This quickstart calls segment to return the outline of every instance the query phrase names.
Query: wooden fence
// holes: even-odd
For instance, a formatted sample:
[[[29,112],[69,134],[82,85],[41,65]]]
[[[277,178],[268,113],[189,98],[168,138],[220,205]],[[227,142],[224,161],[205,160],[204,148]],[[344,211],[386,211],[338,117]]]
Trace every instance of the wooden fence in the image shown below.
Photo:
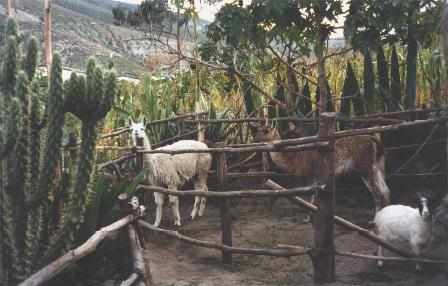
[[[335,275],[335,255],[341,255],[366,259],[375,259],[401,261],[417,261],[427,263],[448,263],[444,261],[414,258],[411,254],[403,251],[383,240],[368,230],[340,217],[334,215],[335,196],[334,149],[336,139],[351,136],[372,134],[431,124],[446,124],[447,117],[394,124],[394,125],[342,131],[336,131],[336,113],[324,113],[320,115],[319,135],[302,138],[282,140],[269,143],[240,144],[236,146],[226,146],[220,144],[215,148],[200,151],[196,150],[169,151],[165,150],[143,150],[139,148],[133,148],[131,152],[123,157],[101,164],[101,169],[134,158],[141,165],[144,154],[156,153],[177,154],[183,153],[204,152],[215,154],[217,161],[216,175],[218,182],[219,189],[215,191],[204,192],[192,191],[173,191],[155,186],[140,185],[137,190],[148,192],[159,192],[179,196],[190,196],[219,197],[220,202],[219,206],[221,219],[222,241],[218,243],[199,240],[183,235],[175,231],[157,228],[141,220],[137,214],[131,214],[111,225],[100,230],[83,245],[63,256],[29,278],[20,285],[40,285],[44,283],[68,266],[95,249],[99,242],[110,233],[122,228],[137,219],[139,226],[151,231],[157,232],[191,244],[218,250],[222,252],[223,263],[232,263],[232,254],[268,255],[278,257],[287,257],[307,254],[312,260],[314,268],[314,279],[317,283],[334,281]],[[270,249],[263,249],[234,247],[232,241],[232,219],[230,213],[229,199],[237,197],[257,198],[265,196],[283,196],[288,198],[291,202],[316,213],[313,225],[315,233],[314,248],[307,248],[302,246],[280,245]],[[266,190],[229,191],[225,190],[228,179],[232,176],[242,178],[257,175],[265,178],[273,174],[266,171],[246,174],[228,172],[226,154],[236,153],[277,151],[275,152],[298,152],[317,148],[321,156],[318,184],[301,188],[285,189],[271,180],[265,182]],[[336,251],[334,244],[334,223],[349,229],[397,254],[407,258],[397,257],[383,257]],[[135,271],[122,285],[129,285],[139,279],[147,285],[151,285],[149,269],[142,264],[141,245],[137,243],[132,249],[135,263],[134,267]],[[306,202],[298,196],[317,192],[317,205]],[[135,242],[138,235],[132,227],[128,227],[128,234]],[[101,137],[108,138],[127,132],[123,129]],[[417,110],[403,114],[418,114]],[[214,122],[197,121],[205,124]],[[394,116],[400,116],[397,112]],[[372,115],[368,119],[376,117]]]

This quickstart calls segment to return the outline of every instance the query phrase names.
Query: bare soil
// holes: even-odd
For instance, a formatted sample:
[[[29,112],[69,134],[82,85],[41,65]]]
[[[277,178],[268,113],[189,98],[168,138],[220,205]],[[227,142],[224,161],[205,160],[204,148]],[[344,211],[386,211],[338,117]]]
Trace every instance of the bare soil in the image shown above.
[[[156,285],[190,286],[271,285],[313,285],[312,274],[312,263],[308,256],[289,258],[277,258],[261,256],[234,255],[233,265],[225,265],[221,263],[221,252],[193,246],[167,237],[161,234],[147,234],[146,247],[149,251],[153,278]],[[271,210],[269,199],[243,200],[232,203],[235,218],[233,226],[233,245],[238,246],[272,248],[279,244],[311,246],[313,239],[312,225],[304,222],[305,212],[283,199],[278,200]],[[424,285],[429,286],[448,286],[447,277],[441,271],[428,266],[423,273],[416,273],[413,263],[387,263],[383,269],[377,269],[375,261],[340,257],[336,257],[337,281],[328,285],[334,286],[349,285],[398,286]],[[182,233],[201,240],[220,241],[220,225],[218,208],[212,202],[208,204],[205,216],[194,221],[187,220],[191,202],[182,202],[183,227],[177,229]],[[369,254],[373,254],[376,249],[375,245],[355,233],[336,227],[336,246],[338,250]],[[344,206],[337,209],[337,214],[365,226],[373,214],[372,210],[360,207]],[[163,227],[172,228],[170,208],[166,207],[163,219]]]

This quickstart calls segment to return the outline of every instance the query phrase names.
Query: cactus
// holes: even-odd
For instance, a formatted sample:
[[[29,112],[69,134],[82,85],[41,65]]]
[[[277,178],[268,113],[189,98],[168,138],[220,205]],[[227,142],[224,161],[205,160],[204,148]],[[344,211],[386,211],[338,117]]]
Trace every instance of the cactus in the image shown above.
[[[3,242],[4,261],[11,261],[4,266],[10,269],[8,269],[10,281],[13,283],[19,281],[23,274],[21,267],[19,251],[19,245],[17,244],[16,221],[16,213],[13,211],[16,209],[15,202],[15,196],[14,191],[11,187],[9,178],[14,174],[13,169],[9,167],[13,165],[14,159],[9,156],[2,161],[2,174],[3,184],[2,191],[3,199],[1,208],[2,216],[1,215],[3,230]],[[9,100],[9,108],[7,112],[10,115],[6,121],[6,131],[4,134],[7,142],[12,142],[14,137],[19,133],[20,123],[20,111],[21,107],[19,101],[14,98]]]
[[[53,226],[48,218],[52,210],[49,198],[61,187],[54,184],[58,165],[64,125],[64,115],[68,110],[82,120],[82,146],[76,170],[72,176],[73,180],[69,187],[71,195],[67,204],[68,215],[62,226],[62,235],[58,235],[66,248],[70,246],[77,233],[84,216],[86,203],[94,200],[95,196],[91,186],[95,167],[95,147],[98,127],[111,107],[116,88],[116,78],[112,72],[104,78],[102,71],[90,60],[87,78],[73,76],[66,86],[68,93],[65,101],[62,77],[62,64],[59,55],[54,55],[48,92],[45,107],[41,105],[39,83],[33,80],[36,71],[37,45],[35,39],[29,42],[26,55],[19,66],[19,44],[17,28],[14,21],[8,20],[7,29],[8,39],[2,48],[2,70],[0,84],[0,146],[0,241],[2,242],[0,250],[0,274],[2,278],[0,285],[16,284],[46,262],[41,256],[47,249],[49,231]],[[45,113],[42,119],[41,112],[45,109]]]
[[[93,175],[95,168],[97,130],[98,126],[111,108],[116,90],[116,79],[114,74],[110,73],[105,80],[101,69],[96,66],[95,61],[90,58],[87,69],[87,78],[85,81],[82,76],[78,76],[72,75],[69,81],[66,85],[67,91],[66,106],[66,111],[71,112],[82,121],[81,136],[81,149],[79,155],[74,181],[71,185],[69,192],[69,199],[62,228],[52,241],[50,249],[47,253],[46,257],[50,258],[56,254],[60,248],[70,248],[76,237],[76,235],[83,221],[87,199],[92,192]],[[69,103],[76,102],[76,105]]]
[[[23,62],[23,66],[29,79],[33,79],[34,76],[36,71],[37,63],[38,45],[37,40],[33,37],[32,37],[29,42],[27,49],[26,57],[25,58]]]

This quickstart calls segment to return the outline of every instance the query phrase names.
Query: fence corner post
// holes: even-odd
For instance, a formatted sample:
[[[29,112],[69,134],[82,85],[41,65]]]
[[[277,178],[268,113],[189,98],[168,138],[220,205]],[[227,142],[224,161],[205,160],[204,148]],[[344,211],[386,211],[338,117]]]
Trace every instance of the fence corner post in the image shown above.
[[[326,184],[325,190],[318,191],[317,200],[318,210],[314,218],[313,228],[314,228],[314,249],[312,256],[314,271],[314,283],[327,283],[335,281],[334,231],[334,225],[335,185],[335,176],[334,172],[335,162],[335,141],[333,134],[336,128],[336,113],[321,113],[319,123],[319,137],[327,138],[329,141],[329,148],[320,150],[321,157],[318,178],[320,184]]]
[[[221,198],[220,204],[220,215],[222,234],[222,244],[228,246],[232,246],[232,216],[231,218],[229,199],[225,198]],[[224,190],[225,188],[226,175],[227,171],[226,154],[225,152],[219,152],[217,158],[217,177],[218,189]],[[224,250],[222,252],[222,257],[223,263],[228,264],[232,264],[232,253]],[[225,146],[224,142],[218,142],[215,147],[223,147]]]

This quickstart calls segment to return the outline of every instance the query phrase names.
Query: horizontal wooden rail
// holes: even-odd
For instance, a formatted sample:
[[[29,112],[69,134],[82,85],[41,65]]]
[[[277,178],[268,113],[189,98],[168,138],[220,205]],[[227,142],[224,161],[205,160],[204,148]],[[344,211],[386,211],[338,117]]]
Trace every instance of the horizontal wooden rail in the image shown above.
[[[175,140],[181,139],[198,133],[198,130],[194,130],[181,134],[179,134],[169,138],[167,138],[157,143],[152,146],[153,148],[157,148],[162,146],[166,144]]]
[[[433,112],[439,112],[447,109],[443,108],[429,108],[427,109],[419,109],[409,110],[390,112],[385,112],[369,114],[368,115],[357,117],[359,118],[363,118],[382,117],[393,116],[398,115],[417,114],[427,114]]]
[[[448,117],[442,117],[442,118],[422,120],[418,120],[409,122],[404,122],[399,124],[384,126],[374,127],[359,129],[340,131],[334,133],[334,137],[337,139],[347,137],[359,135],[366,135],[385,132],[394,131],[411,127],[420,126],[430,124],[440,123],[448,121]],[[274,141],[271,144],[275,146],[282,146],[295,145],[306,144],[316,142],[328,141],[328,138],[324,138],[316,136],[310,136],[301,138],[289,139]]]
[[[307,122],[316,123],[317,119],[304,118],[292,117],[279,117],[275,118],[245,118],[223,119],[201,119],[189,120],[185,120],[186,123],[199,123],[210,124],[231,123],[240,123],[259,122],[263,122],[267,120],[270,121],[280,121],[301,122]]]
[[[190,244],[212,249],[238,254],[260,255],[278,257],[287,257],[300,256],[304,255],[309,254],[308,250],[304,248],[303,250],[297,249],[271,249],[249,248],[233,247],[218,243],[200,240],[195,239],[181,234],[177,231],[169,230],[156,227],[142,220],[138,220],[138,224],[145,229],[164,234],[165,235]]]
[[[344,227],[350,230],[358,232],[360,235],[368,239],[401,256],[408,257],[415,257],[411,254],[398,248],[379,237],[368,230],[357,225],[345,219],[338,216],[334,216],[334,222],[339,225]],[[287,197],[290,201],[304,208],[313,212],[318,212],[318,207],[308,202],[297,196],[293,197]],[[273,189],[282,190],[287,190],[281,186],[273,181],[269,179],[265,184],[266,187]]]
[[[442,140],[437,140],[431,141],[427,143],[423,143],[405,145],[397,146],[390,147],[384,148],[386,152],[400,150],[410,149],[422,146],[423,144],[426,145],[433,145],[445,143],[447,141],[444,139],[440,139]]]
[[[336,250],[335,253],[336,255],[349,257],[356,258],[372,260],[382,260],[387,261],[406,262],[424,263],[433,264],[448,264],[448,261],[441,260],[437,260],[422,258],[415,258],[393,257],[389,257],[363,254],[351,252],[344,252]],[[303,250],[304,248],[305,247],[285,244],[280,244],[276,247],[282,248]]]
[[[119,158],[109,161],[99,164],[98,163],[97,169],[100,170],[106,167],[116,164],[120,164],[125,161],[128,160],[132,159],[136,157],[136,155],[132,153],[128,154],[126,154],[123,156]]]
[[[178,196],[182,197],[189,196],[215,197],[222,198],[233,198],[240,197],[238,198],[257,197],[269,197],[288,196],[305,195],[312,194],[316,191],[322,190],[325,187],[321,185],[315,185],[311,186],[288,189],[282,190],[257,190],[235,191],[208,191],[208,192],[192,190],[180,191],[175,191],[160,187],[147,185],[138,185],[136,191],[146,191],[157,192],[165,194]]]
[[[258,151],[259,152],[275,151],[280,152],[294,152],[312,150],[322,148],[328,148],[328,142],[318,142],[311,144],[306,144],[299,146],[291,146],[287,147],[279,146],[275,146],[271,144],[266,144],[261,146],[239,147],[232,148],[226,147],[219,148],[197,149],[168,150],[137,150],[138,153],[149,154],[168,154],[172,155],[190,153],[233,153],[254,152]]]
[[[203,115],[208,114],[208,112],[203,112],[199,113],[190,113],[176,116],[169,118],[157,120],[152,121],[146,124],[147,128],[148,127],[152,125],[156,125],[170,122],[191,117]]]

